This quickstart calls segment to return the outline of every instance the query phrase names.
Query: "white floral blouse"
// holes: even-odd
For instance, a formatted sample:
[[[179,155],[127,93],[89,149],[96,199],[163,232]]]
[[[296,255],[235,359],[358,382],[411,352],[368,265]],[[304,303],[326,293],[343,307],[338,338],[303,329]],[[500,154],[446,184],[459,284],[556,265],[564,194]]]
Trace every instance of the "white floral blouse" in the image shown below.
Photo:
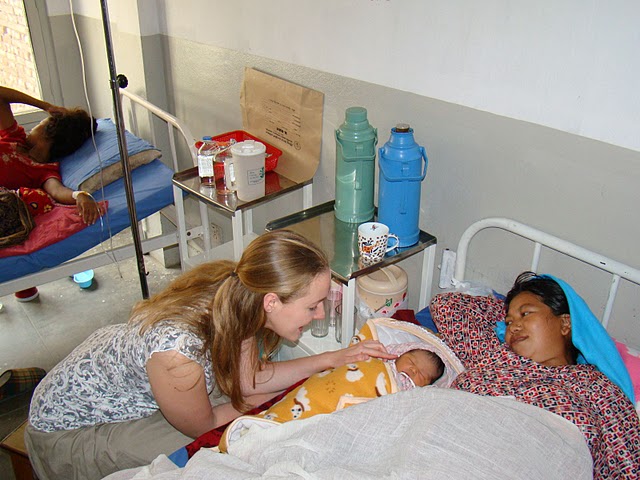
[[[35,389],[30,406],[29,421],[35,429],[47,432],[73,429],[103,423],[112,423],[139,419],[150,415],[159,409],[153,396],[146,371],[146,364],[153,353],[174,350],[203,366],[208,393],[212,391],[212,369],[210,357],[201,355],[202,341],[196,334],[173,322],[166,321],[157,324],[140,335],[138,326],[123,324],[110,325],[97,330],[49,372]]]

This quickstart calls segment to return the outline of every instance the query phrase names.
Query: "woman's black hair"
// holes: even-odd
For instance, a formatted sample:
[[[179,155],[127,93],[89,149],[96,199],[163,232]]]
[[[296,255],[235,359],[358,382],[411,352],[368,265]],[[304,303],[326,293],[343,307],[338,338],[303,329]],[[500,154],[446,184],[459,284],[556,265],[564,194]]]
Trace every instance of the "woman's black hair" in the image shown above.
[[[97,131],[97,121],[84,110],[80,108],[68,109],[65,114],[55,114],[50,116],[45,127],[45,136],[51,141],[50,154],[50,160],[55,161],[61,157],[69,155],[79,149],[82,145],[91,135]]]
[[[516,279],[511,289],[508,293],[505,299],[505,306],[507,311],[512,300],[520,293],[525,292],[529,292],[539,297],[541,301],[551,309],[554,315],[559,316],[565,314],[570,314],[569,306],[564,292],[560,285],[550,278],[538,276],[535,272],[527,271],[520,274]]]

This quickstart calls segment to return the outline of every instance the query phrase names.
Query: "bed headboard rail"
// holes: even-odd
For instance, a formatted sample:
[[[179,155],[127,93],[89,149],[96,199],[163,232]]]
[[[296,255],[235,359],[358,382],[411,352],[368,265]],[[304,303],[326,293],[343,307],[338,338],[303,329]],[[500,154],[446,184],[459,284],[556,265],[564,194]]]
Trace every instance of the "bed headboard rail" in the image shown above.
[[[458,245],[454,275],[454,280],[463,281],[466,267],[466,259],[470,242],[479,231],[489,228],[498,228],[520,236],[533,242],[534,246],[531,267],[532,272],[537,270],[543,245],[544,246],[586,263],[611,274],[611,281],[606,306],[601,319],[603,325],[606,329],[612,311],[621,278],[640,285],[640,270],[636,269],[567,241],[511,219],[500,217],[493,217],[480,220],[468,227],[462,235]]]
[[[195,148],[196,141],[189,128],[181,121],[174,116],[156,106],[139,96],[124,89],[119,89],[121,95],[128,98],[131,102],[136,103],[142,106],[149,112],[166,123],[173,169],[176,173],[181,170],[178,160],[175,137],[176,130],[181,134],[185,141],[194,166],[197,166],[197,152]]]

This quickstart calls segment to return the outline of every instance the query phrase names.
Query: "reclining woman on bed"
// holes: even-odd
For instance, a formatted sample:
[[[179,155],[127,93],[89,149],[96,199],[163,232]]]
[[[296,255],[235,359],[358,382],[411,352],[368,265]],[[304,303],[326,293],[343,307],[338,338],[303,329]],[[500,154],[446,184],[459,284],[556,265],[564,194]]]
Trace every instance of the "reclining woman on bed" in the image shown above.
[[[594,479],[615,478],[637,478],[640,473],[640,423],[633,405],[633,391],[628,374],[609,336],[585,303],[568,284],[554,277],[525,272],[517,278],[504,303],[491,297],[479,297],[456,293],[439,294],[433,298],[430,308],[439,333],[468,369],[454,380],[452,388],[483,395],[512,397],[516,400],[537,406],[562,416],[579,427],[591,451]],[[499,340],[503,333],[505,344]]]
[[[59,166],[57,159],[74,152],[86,141],[97,128],[97,122],[83,109],[68,109],[45,102],[13,89],[5,87],[0,87],[0,164],[0,186],[16,192],[32,216],[50,211],[55,205],[54,201],[61,204],[76,205],[78,212],[85,224],[93,225],[102,214],[100,207],[87,192],[73,191],[62,184]],[[11,107],[13,103],[26,104],[46,111],[50,114],[27,135],[23,127],[19,125],[14,117]],[[38,296],[37,288],[33,287],[15,294],[19,301],[28,301]]]
[[[100,209],[94,200],[85,192],[74,192],[62,184],[57,159],[75,152],[90,136],[97,127],[96,120],[90,117],[87,112],[81,109],[68,109],[50,104],[10,88],[0,87],[0,151],[3,160],[0,164],[0,186],[14,190],[23,189],[38,189],[45,192],[41,201],[36,201],[31,211],[34,215],[47,207],[41,207],[42,201],[47,202],[48,196],[60,204],[77,205],[78,211],[86,224],[93,224],[100,217]],[[49,116],[41,122],[27,135],[22,127],[17,124],[10,106],[13,102],[30,105],[48,112]],[[29,190],[21,193],[34,195],[32,199],[38,197]]]

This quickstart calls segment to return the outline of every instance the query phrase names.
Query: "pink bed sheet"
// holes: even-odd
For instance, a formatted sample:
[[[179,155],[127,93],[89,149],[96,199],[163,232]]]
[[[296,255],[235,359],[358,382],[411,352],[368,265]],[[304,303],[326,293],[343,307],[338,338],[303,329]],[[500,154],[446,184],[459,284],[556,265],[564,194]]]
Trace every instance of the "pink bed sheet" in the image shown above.
[[[34,219],[36,225],[25,242],[19,245],[0,249],[0,258],[28,254],[46,247],[76,233],[86,227],[78,213],[75,205],[63,205],[57,204],[53,210],[45,214],[35,216]],[[108,201],[99,202],[103,213],[108,208]]]

